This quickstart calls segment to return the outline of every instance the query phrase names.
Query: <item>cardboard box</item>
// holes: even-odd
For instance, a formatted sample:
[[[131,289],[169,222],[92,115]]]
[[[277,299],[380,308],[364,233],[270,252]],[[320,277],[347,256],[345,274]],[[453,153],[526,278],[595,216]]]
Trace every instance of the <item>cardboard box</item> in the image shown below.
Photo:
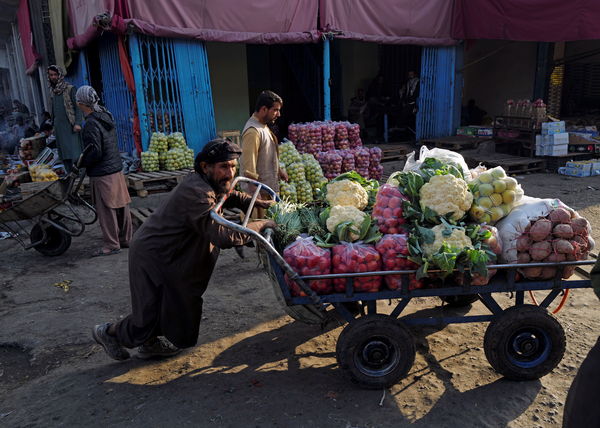
[[[456,134],[462,136],[476,136],[477,134],[477,128],[472,126],[464,126],[457,128]]]
[[[477,127],[477,136],[485,137],[489,137],[493,136],[493,129],[490,127]]]
[[[576,175],[579,176],[590,176],[591,174],[592,167],[592,163],[588,161],[568,161],[565,166],[567,168],[571,170],[576,170],[581,171],[581,175]]]
[[[564,145],[559,145],[545,146],[544,149],[545,156],[560,156],[567,155],[568,153],[568,144],[562,144]]]
[[[585,177],[590,176],[590,172],[588,170],[587,172],[577,168],[564,167],[560,167],[558,170],[559,174],[566,175],[576,177]]]
[[[590,163],[591,167],[591,175],[594,176],[600,175],[600,159],[592,159],[588,161]]]
[[[550,135],[560,133],[565,133],[566,127],[566,125],[564,121],[559,121],[555,122],[543,122],[541,125],[542,135]]]

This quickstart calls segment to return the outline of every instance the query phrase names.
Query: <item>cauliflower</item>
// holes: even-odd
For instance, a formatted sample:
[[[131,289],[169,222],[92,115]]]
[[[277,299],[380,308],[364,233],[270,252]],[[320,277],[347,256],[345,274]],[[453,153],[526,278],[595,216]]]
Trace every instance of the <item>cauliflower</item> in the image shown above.
[[[357,208],[353,206],[344,206],[336,205],[331,208],[329,215],[326,221],[326,225],[328,230],[333,233],[335,232],[335,228],[341,223],[349,221],[353,223],[353,228],[359,231],[364,220],[367,214],[361,211]],[[358,240],[359,235],[351,232],[350,235],[352,241]]]
[[[452,175],[436,175],[431,178],[428,183],[424,184],[420,190],[420,204],[422,209],[429,208],[433,210],[440,216],[453,212],[451,218],[455,220],[461,219],[470,208],[473,201],[473,195],[469,190],[466,182]]]
[[[431,229],[435,235],[435,239],[433,243],[429,244],[424,244],[421,246],[423,251],[426,256],[430,256],[438,251],[444,243],[451,247],[462,249],[466,247],[472,248],[472,240],[465,234],[465,230],[462,228],[453,228],[451,234],[448,236],[444,236],[444,232],[446,229],[446,225],[440,224]]]
[[[358,210],[362,210],[368,205],[368,193],[361,185],[354,181],[350,180],[341,180],[332,182],[327,185],[327,194],[326,198],[331,206],[351,206],[357,208]]]

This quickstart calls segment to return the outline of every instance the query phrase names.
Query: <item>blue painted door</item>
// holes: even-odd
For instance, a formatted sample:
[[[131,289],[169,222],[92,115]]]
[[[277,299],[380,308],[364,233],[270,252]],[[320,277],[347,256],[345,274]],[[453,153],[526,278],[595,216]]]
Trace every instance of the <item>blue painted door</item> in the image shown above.
[[[427,47],[423,49],[421,64],[420,93],[418,104],[416,131],[417,140],[454,135],[460,123],[462,85],[462,75],[459,70],[462,65],[462,45],[447,47]]]
[[[152,132],[181,132],[185,135],[188,145],[198,153],[207,142],[216,136],[214,113],[206,50],[203,42],[179,39],[156,38],[137,34],[130,37],[130,51],[136,88],[136,95],[141,128],[143,149],[147,149]]]
[[[117,40],[116,36],[106,33],[99,41],[98,47],[100,64],[102,79],[102,92],[101,97],[107,109],[113,114],[116,123],[118,143],[120,151],[130,153],[134,151],[133,126],[133,106],[131,93],[129,91],[122,73],[119,58]]]

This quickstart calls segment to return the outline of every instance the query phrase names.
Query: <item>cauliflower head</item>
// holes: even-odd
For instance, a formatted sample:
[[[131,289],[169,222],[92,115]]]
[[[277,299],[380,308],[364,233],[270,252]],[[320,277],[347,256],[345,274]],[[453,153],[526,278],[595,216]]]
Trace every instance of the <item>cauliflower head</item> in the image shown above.
[[[331,206],[351,206],[356,208],[359,210],[363,210],[368,205],[368,193],[361,185],[354,181],[350,180],[341,180],[339,181],[332,182],[327,185],[327,194],[326,198]]]
[[[433,243],[429,244],[424,244],[421,246],[423,251],[426,256],[430,256],[438,251],[444,243],[451,247],[462,249],[466,247],[472,248],[472,240],[465,234],[465,230],[462,228],[453,228],[451,234],[448,236],[444,236],[444,232],[447,226],[441,224],[436,226],[431,229],[435,235],[435,239]]]
[[[337,226],[341,223],[349,221],[353,222],[353,226],[358,232],[367,214],[361,211],[357,208],[353,206],[346,206],[336,205],[331,208],[329,215],[326,221],[327,230],[334,233]],[[351,232],[350,236],[353,242],[358,239],[359,235]]]
[[[420,204],[422,209],[429,208],[433,210],[440,216],[453,212],[451,218],[454,220],[460,220],[470,208],[473,201],[473,196],[468,187],[465,181],[452,175],[436,175],[431,178],[428,183],[424,184],[420,190]]]

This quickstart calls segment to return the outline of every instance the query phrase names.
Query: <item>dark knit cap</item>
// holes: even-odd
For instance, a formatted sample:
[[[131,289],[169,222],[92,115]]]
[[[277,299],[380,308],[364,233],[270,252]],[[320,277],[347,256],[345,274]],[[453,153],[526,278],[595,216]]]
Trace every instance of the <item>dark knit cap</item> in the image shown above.
[[[212,164],[237,159],[239,158],[242,152],[241,148],[237,145],[233,143],[228,139],[222,138],[217,138],[208,142],[197,156],[195,160],[195,164],[196,170],[199,170],[199,162],[206,162]]]

